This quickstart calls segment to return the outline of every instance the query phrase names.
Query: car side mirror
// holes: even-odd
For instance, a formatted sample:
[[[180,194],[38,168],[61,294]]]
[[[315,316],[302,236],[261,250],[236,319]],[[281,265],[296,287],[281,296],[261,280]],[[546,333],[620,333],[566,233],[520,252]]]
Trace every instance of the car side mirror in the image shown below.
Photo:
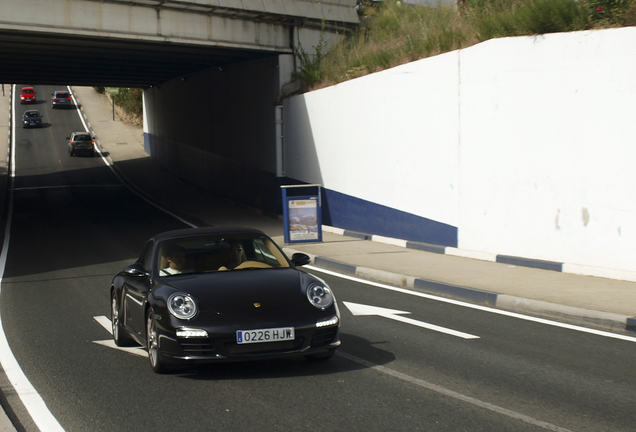
[[[136,263],[128,266],[124,269],[124,272],[129,275],[134,276],[148,276],[149,274],[143,267],[141,264]]]
[[[294,253],[291,258],[292,263],[296,266],[303,266],[311,263],[311,259],[307,254],[303,253]]]

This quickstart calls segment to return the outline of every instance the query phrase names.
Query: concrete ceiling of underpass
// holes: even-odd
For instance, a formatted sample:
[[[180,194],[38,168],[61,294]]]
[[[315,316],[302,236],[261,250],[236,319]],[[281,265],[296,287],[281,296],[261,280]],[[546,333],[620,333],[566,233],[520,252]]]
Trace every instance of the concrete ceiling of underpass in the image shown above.
[[[116,87],[146,87],[155,86],[174,78],[187,76],[187,74],[214,67],[276,55],[277,53],[224,48],[202,45],[189,45],[164,42],[133,41],[81,36],[0,30],[0,83],[107,86]]]

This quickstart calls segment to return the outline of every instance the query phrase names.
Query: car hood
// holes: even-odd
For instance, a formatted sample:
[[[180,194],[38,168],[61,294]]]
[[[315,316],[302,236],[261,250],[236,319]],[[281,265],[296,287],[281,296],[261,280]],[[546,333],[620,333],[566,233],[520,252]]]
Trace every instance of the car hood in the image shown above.
[[[203,309],[208,309],[218,313],[246,313],[253,312],[256,306],[262,311],[288,310],[308,306],[308,302],[305,289],[302,282],[308,276],[294,269],[246,269],[242,270],[221,272],[205,274],[199,274],[190,278],[186,277],[177,281],[170,281],[170,285],[193,296],[199,303]]]

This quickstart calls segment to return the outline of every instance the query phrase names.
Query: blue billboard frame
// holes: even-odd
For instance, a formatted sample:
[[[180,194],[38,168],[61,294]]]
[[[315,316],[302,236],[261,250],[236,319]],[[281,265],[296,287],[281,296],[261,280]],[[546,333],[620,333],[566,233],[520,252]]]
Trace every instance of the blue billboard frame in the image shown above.
[[[322,228],[321,185],[309,184],[307,185],[295,185],[281,186],[282,194],[284,233],[284,241],[286,244],[299,243],[322,242]],[[310,188],[317,188],[317,195],[294,195],[290,196],[287,189],[304,188]]]

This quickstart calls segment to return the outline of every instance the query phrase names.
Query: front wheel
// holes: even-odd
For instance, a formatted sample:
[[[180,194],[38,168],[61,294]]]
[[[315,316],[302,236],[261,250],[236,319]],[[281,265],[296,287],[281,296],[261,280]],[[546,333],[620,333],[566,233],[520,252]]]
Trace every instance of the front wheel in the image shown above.
[[[111,299],[111,315],[112,331],[113,339],[116,345],[121,347],[125,347],[130,346],[135,344],[134,342],[126,332],[123,328],[121,321],[121,316],[116,292],[113,291]]]
[[[158,338],[157,325],[155,319],[154,312],[149,309],[146,322],[148,356],[151,368],[154,372],[159,374],[167,372],[168,368],[160,359],[159,342]]]

